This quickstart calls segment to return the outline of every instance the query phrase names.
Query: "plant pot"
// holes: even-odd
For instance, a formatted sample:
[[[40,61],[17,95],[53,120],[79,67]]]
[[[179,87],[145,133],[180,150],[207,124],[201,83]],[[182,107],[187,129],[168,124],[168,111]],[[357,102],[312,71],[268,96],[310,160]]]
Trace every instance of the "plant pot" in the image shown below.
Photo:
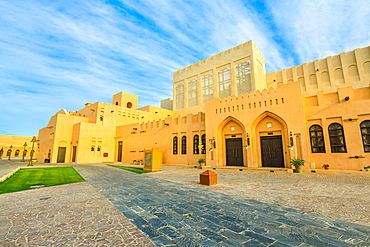
[[[328,170],[330,168],[328,167],[324,167],[325,170]]]
[[[298,173],[302,173],[303,171],[303,166],[295,166],[295,172]]]

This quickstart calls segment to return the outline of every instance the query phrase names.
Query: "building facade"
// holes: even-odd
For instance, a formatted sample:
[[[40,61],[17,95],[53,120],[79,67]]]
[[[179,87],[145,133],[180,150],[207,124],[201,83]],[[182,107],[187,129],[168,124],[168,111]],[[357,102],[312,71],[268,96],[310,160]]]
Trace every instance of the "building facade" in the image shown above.
[[[32,155],[33,159],[37,157],[38,148],[37,139],[32,137],[19,136],[5,135],[0,135],[0,159],[9,159],[9,157],[13,160],[20,159],[24,156],[28,160]]]
[[[113,96],[112,104],[98,102],[93,104],[87,103],[84,108],[76,112],[60,111],[50,118],[49,125],[39,131],[39,161],[49,156],[52,163],[74,162],[79,163],[114,162],[130,163],[134,160],[144,160],[144,150],[154,148],[163,150],[163,164],[197,166],[199,158],[205,158],[207,166],[216,167],[272,167],[291,168],[290,159],[296,157],[306,160],[306,168],[320,168],[324,164],[330,164],[333,169],[360,170],[370,162],[370,46],[268,74],[265,73],[264,57],[253,42],[250,41],[175,72],[173,79],[173,102],[169,99],[162,101],[162,108],[151,106],[138,108],[138,96],[122,92]]]

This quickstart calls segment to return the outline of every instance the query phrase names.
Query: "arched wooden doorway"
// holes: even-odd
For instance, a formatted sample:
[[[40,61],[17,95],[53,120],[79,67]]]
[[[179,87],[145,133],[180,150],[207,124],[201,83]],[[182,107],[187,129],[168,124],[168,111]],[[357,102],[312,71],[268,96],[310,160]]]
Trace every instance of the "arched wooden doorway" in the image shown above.
[[[254,137],[253,153],[256,155],[255,160],[257,160],[260,167],[288,167],[287,163],[289,160],[288,153],[286,149],[288,141],[288,133],[287,126],[284,120],[275,114],[270,112],[265,112],[258,117],[254,122],[252,126],[253,133]]]
[[[222,163],[218,165],[228,166],[245,166],[246,162],[246,153],[243,147],[245,144],[245,129],[243,124],[238,120],[232,117],[229,117],[223,121],[220,125],[218,131],[217,145],[216,147],[218,150],[222,157],[219,157]]]
[[[57,159],[57,163],[65,163],[66,151],[67,146],[67,142],[66,141],[62,141],[59,143]]]

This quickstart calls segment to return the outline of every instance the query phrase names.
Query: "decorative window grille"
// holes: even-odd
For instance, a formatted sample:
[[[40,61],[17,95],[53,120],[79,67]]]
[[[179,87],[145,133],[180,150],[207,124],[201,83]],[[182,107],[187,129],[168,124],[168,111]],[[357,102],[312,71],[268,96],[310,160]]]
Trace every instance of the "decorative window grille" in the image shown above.
[[[198,81],[197,79],[193,79],[193,80],[188,81],[188,107],[192,107],[198,105]]]
[[[312,153],[325,153],[325,147],[323,135],[323,130],[321,126],[317,125],[312,125],[309,129],[310,135],[311,147]]]
[[[364,120],[360,125],[361,132],[363,145],[364,147],[364,152],[370,152],[370,120]]]
[[[199,154],[199,137],[198,135],[194,135],[193,140],[193,154]]]
[[[334,153],[346,153],[346,147],[343,129],[342,125],[338,123],[334,123],[330,125],[329,125],[328,129],[329,131],[329,135],[331,148],[331,152]]]
[[[213,75],[211,72],[210,74],[203,76],[202,77],[202,104],[204,104],[206,100],[213,99],[214,97],[214,93],[213,89],[214,85],[213,80]]]
[[[203,147],[202,148],[202,152],[200,153],[205,154],[206,154],[206,134],[203,134],[201,138]]]
[[[251,76],[250,62],[248,61],[237,65],[236,66],[236,78],[237,90],[237,94],[241,94],[248,93],[253,90],[252,89]]]
[[[184,107],[184,83],[181,83],[176,85],[176,108],[177,110],[185,108]]]
[[[182,147],[181,154],[186,154],[186,136],[183,136],[182,139]]]
[[[173,140],[173,154],[178,154],[178,137],[174,137]]]
[[[218,75],[219,93],[219,98],[231,96],[231,83],[230,68],[226,68],[226,69],[219,71],[218,70]]]

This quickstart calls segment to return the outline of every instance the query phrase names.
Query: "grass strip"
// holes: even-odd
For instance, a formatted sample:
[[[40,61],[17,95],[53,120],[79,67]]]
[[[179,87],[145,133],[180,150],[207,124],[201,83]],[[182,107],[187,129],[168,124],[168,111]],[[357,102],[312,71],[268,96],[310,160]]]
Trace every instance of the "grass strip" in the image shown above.
[[[47,187],[65,184],[76,183],[85,181],[77,171],[72,167],[49,167],[45,168],[22,168],[11,177],[0,184],[0,194],[8,193],[26,190],[43,187]]]
[[[109,166],[125,170],[133,172],[140,174],[146,173],[150,173],[152,171],[145,171],[141,168],[131,167],[124,166],[108,165]]]

